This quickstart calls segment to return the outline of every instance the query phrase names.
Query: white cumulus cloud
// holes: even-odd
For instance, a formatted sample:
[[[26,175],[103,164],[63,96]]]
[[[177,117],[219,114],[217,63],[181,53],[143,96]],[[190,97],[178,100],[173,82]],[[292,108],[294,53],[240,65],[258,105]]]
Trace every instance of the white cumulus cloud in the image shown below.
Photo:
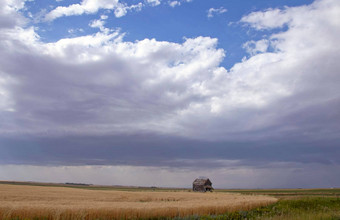
[[[161,1],[159,0],[146,0],[146,2],[152,6],[157,6],[161,4]]]
[[[255,41],[251,40],[251,41],[246,42],[243,46],[250,55],[255,55],[257,53],[261,53],[266,52],[269,46],[269,41],[266,39],[261,39],[263,40]]]
[[[54,9],[45,15],[45,20],[47,21],[51,21],[60,17],[87,14],[95,14],[101,9],[113,10],[116,17],[120,17],[125,16],[128,11],[133,10],[140,11],[143,6],[143,5],[140,1],[139,3],[134,5],[130,5],[130,6],[125,3],[118,2],[120,1],[118,0],[83,0],[82,2],[78,4],[74,4],[67,6],[59,6]]]
[[[222,7],[218,8],[211,8],[208,10],[207,17],[209,18],[214,17],[215,14],[222,14],[227,12],[227,9],[223,8],[225,7]]]
[[[172,7],[180,6],[181,4],[181,2],[179,1],[171,1],[167,3]]]

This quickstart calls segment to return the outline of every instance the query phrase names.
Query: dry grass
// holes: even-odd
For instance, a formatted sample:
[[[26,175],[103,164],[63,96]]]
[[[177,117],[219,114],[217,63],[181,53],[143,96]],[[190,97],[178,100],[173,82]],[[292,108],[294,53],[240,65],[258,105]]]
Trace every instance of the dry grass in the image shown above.
[[[0,220],[17,218],[24,219],[31,219],[35,218],[59,220],[60,219],[126,219],[143,218],[166,217],[172,217],[194,215],[208,215],[225,213],[226,211],[247,210],[260,206],[267,205],[277,201],[275,198],[264,196],[255,196],[227,193],[205,193],[183,192],[134,192],[112,191],[104,191],[56,187],[26,186],[10,185],[0,184]]]

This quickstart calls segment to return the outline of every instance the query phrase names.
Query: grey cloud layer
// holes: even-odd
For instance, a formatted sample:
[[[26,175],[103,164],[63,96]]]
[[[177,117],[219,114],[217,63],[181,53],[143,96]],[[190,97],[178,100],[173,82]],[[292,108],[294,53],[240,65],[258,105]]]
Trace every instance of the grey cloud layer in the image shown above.
[[[258,30],[278,28],[287,25],[287,30],[282,30],[256,42],[244,43],[251,56],[228,70],[220,66],[226,52],[217,47],[217,40],[209,37],[198,37],[194,39],[186,39],[181,43],[161,42],[151,39],[134,42],[124,42],[122,33],[111,31],[99,32],[95,34],[76,38],[62,39],[53,43],[43,43],[33,29],[17,26],[24,20],[21,16],[12,21],[6,17],[0,17],[0,102],[1,162],[6,163],[32,163],[61,165],[102,164],[156,165],[167,166],[190,166],[191,161],[207,158],[218,161],[238,160],[240,164],[258,164],[279,161],[310,163],[339,164],[339,151],[340,113],[339,64],[340,47],[337,41],[340,34],[340,2],[335,0],[316,1],[309,6],[255,12],[242,18],[242,22]],[[7,13],[17,14],[14,5],[10,11],[0,4],[1,10]],[[211,162],[209,166],[223,166],[223,162]]]
[[[217,142],[190,140],[176,137],[166,136],[157,136],[150,134],[140,134],[138,135],[100,136],[76,136],[50,137],[38,137],[24,136],[13,138],[1,138],[0,160],[0,164],[23,164],[57,166],[102,165],[131,165],[135,166],[184,167],[192,169],[209,168],[248,166],[262,167],[267,168],[278,162],[285,163],[290,163],[336,165],[340,165],[340,152],[337,141],[319,141],[279,140],[263,142],[264,141],[242,142]]]

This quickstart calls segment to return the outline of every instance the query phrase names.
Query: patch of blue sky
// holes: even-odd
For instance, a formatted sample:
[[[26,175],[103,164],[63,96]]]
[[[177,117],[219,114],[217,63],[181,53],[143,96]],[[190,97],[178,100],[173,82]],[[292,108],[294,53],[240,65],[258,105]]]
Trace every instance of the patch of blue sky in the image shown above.
[[[61,17],[56,19],[52,22],[43,23],[39,28],[38,32],[40,36],[42,41],[47,42],[54,42],[59,40],[63,38],[68,38],[80,36],[94,34],[100,30],[96,28],[91,28],[89,25],[90,21],[98,19],[98,15],[92,14],[88,14],[90,15],[84,14],[86,15],[78,16]]]

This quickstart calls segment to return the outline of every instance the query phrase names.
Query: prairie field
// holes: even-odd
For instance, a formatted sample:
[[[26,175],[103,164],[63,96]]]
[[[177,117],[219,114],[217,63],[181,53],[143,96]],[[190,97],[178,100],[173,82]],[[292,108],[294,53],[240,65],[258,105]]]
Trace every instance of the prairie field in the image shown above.
[[[40,219],[57,220],[61,219],[65,220],[72,219],[135,219],[168,218],[194,216],[219,215],[228,212],[233,212],[243,210],[248,210],[269,205],[276,202],[277,198],[261,195],[246,195],[238,193],[219,193],[215,192],[211,193],[195,193],[188,190],[158,191],[147,191],[93,190],[86,188],[24,185],[0,184],[0,220],[15,219]]]

